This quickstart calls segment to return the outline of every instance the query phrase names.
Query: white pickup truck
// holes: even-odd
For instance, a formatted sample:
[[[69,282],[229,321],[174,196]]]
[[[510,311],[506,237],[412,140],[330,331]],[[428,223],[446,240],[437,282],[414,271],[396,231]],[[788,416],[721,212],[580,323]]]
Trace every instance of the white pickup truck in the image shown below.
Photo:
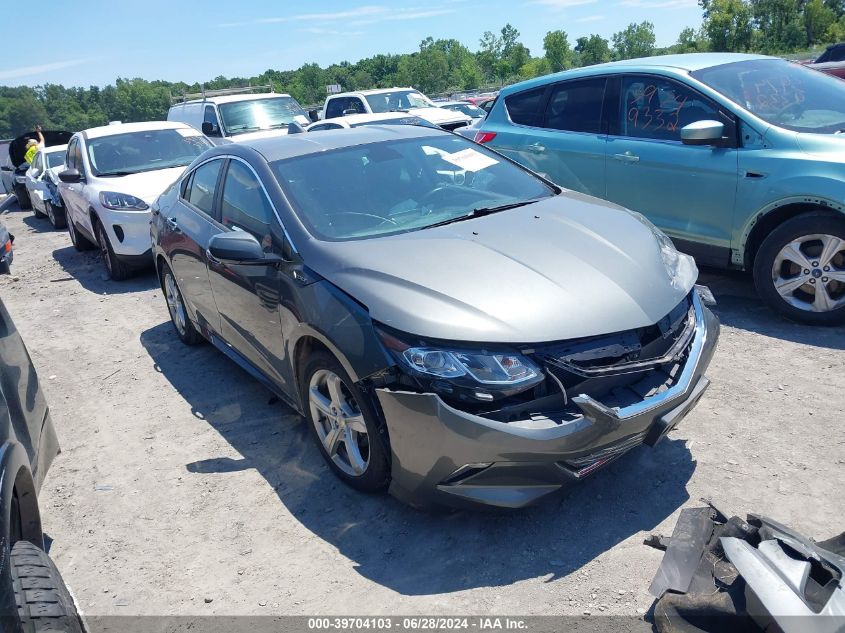
[[[326,99],[322,113],[323,120],[354,114],[365,114],[395,112],[405,112],[423,119],[444,129],[453,130],[469,125],[472,118],[462,113],[440,108],[420,92],[412,88],[388,88],[348,92],[332,95]]]

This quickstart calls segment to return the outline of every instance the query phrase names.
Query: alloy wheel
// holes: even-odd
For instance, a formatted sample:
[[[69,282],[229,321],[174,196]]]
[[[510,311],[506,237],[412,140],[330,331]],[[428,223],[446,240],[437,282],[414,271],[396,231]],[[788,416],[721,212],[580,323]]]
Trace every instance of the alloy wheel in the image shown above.
[[[800,237],[784,245],[775,258],[772,270],[772,279],[774,287],[783,300],[801,310],[812,312],[829,312],[845,305],[845,240],[829,234],[812,234]]]
[[[350,476],[359,477],[366,471],[370,457],[370,445],[366,424],[360,408],[341,378],[330,370],[322,369],[314,372],[309,385],[309,402],[311,417],[319,438],[327,454],[337,467]]]
[[[108,243],[107,239],[108,239],[102,226],[98,224],[98,240],[99,250],[108,272],[111,277],[112,273],[112,264],[110,256]]]
[[[184,336],[186,332],[186,326],[187,320],[186,313],[180,292],[174,278],[170,272],[166,272],[164,276],[164,281],[165,297],[172,320],[179,333]]]

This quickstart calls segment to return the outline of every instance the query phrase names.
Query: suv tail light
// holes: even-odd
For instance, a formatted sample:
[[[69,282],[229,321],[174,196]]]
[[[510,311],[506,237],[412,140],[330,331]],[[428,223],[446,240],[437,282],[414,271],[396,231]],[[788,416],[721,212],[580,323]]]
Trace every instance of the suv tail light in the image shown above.
[[[495,132],[477,131],[474,137],[474,141],[480,144],[484,144],[490,142],[495,138],[497,134]]]

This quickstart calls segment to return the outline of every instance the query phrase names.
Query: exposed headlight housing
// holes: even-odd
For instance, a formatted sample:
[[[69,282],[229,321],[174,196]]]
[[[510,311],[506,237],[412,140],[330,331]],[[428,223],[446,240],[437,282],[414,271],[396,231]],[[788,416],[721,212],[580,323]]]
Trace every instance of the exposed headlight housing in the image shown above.
[[[639,221],[651,231],[657,243],[661,257],[669,278],[670,284],[675,288],[682,291],[688,291],[693,285],[698,276],[698,270],[693,258],[678,251],[669,237],[641,214],[633,211],[629,211],[635,219]]]
[[[505,350],[490,350],[471,349],[462,346],[418,344],[406,342],[403,336],[377,329],[385,346],[396,359],[403,372],[415,378],[425,387],[454,398],[479,402],[491,402],[530,389],[546,378],[541,368],[522,354]]]
[[[104,191],[99,193],[99,199],[102,206],[109,209],[125,211],[144,211],[150,207],[144,201],[137,197],[124,193]]]

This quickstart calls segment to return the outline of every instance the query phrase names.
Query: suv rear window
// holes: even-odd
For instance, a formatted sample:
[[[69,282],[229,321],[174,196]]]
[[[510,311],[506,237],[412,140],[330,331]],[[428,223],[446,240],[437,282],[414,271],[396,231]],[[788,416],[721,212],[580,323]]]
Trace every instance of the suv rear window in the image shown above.
[[[521,125],[536,125],[546,87],[544,86],[511,95],[505,98],[505,104],[509,115],[512,122]]]

